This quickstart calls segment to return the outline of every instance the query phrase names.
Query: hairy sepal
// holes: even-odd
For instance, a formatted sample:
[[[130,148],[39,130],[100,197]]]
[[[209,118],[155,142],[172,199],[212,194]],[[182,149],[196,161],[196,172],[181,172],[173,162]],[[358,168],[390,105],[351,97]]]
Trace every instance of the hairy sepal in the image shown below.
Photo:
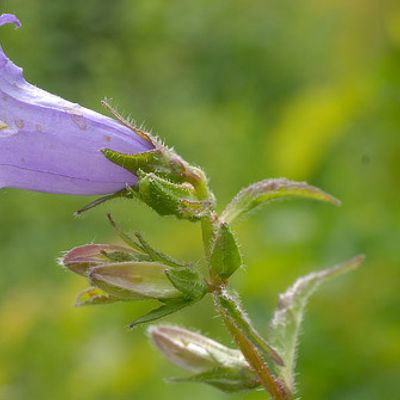
[[[214,369],[188,377],[180,378],[169,378],[168,381],[172,383],[190,382],[197,383],[202,383],[210,385],[226,393],[231,393],[252,390],[260,386],[260,384],[253,372],[248,369],[243,368],[243,369],[239,371],[225,368],[216,368]]]

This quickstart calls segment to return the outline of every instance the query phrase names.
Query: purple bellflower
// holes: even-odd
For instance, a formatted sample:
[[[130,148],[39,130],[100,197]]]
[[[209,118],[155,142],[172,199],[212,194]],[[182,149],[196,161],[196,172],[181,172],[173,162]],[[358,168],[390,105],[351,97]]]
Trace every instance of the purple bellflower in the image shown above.
[[[22,70],[9,60],[0,46],[0,187],[11,187],[43,192],[79,195],[97,195],[114,193],[136,183],[137,179],[134,174],[108,160],[100,150],[107,149],[126,154],[136,154],[145,152],[154,148],[151,143],[119,122],[56,96],[36,87],[25,81]],[[0,18],[0,26],[10,23],[20,28],[21,23],[13,14],[2,14]]]

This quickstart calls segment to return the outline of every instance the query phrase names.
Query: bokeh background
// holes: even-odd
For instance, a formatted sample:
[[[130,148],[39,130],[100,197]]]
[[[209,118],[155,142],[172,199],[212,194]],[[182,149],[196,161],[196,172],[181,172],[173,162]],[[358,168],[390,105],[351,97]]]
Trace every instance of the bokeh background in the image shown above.
[[[299,387],[304,399],[376,400],[400,398],[400,49],[400,5],[398,1],[348,0],[205,0],[193,2],[182,0],[58,0],[1,0],[0,11],[16,13],[23,22],[23,29],[1,28],[0,44],[33,84],[102,112],[98,101],[105,96],[113,98],[120,109],[162,136],[190,161],[205,167],[221,207],[243,186],[266,177],[285,177],[317,184],[343,200],[342,208],[300,201],[274,204],[236,227],[247,265],[233,280],[258,328],[264,333],[279,293],[299,275],[364,252],[368,258],[362,269],[328,284],[312,300],[305,320],[299,356]],[[155,304],[136,303],[77,309],[73,307],[75,295],[87,285],[82,279],[61,269],[55,261],[61,252],[81,243],[118,241],[104,218],[109,210],[128,229],[140,229],[156,246],[178,257],[193,261],[201,258],[199,226],[157,216],[140,204],[123,200],[104,205],[77,220],[71,213],[91,199],[7,190],[0,191],[0,400],[205,399],[265,399],[263,392],[228,396],[209,387],[192,384],[167,385],[163,377],[185,375],[155,352],[142,329],[127,331],[126,324]],[[208,300],[167,320],[205,332],[225,343],[231,343]]]

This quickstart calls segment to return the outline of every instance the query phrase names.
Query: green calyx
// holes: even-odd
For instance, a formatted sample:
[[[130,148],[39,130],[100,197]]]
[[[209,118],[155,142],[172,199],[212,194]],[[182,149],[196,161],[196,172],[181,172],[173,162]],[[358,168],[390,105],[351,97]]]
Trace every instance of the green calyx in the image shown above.
[[[134,190],[136,197],[145,203],[162,216],[173,215],[180,219],[186,219],[190,221],[198,221],[210,212],[212,205],[209,201],[203,201],[197,200],[195,189],[191,184],[187,183],[177,184],[159,176],[152,172],[148,173],[142,171],[138,171],[138,183]]]

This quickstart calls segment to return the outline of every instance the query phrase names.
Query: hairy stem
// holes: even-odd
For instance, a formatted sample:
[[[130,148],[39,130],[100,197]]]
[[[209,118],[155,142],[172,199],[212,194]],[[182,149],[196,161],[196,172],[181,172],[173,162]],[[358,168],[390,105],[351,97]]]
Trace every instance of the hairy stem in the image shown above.
[[[213,212],[201,219],[202,234],[204,247],[204,251],[207,259],[208,260],[211,253],[211,250],[214,238],[215,229],[214,224],[215,224],[214,220],[217,215]],[[207,179],[203,171],[195,169],[193,173],[191,174],[190,179],[191,182],[195,188],[198,200],[204,200],[213,201],[213,195],[208,188],[208,184]]]
[[[236,316],[220,304],[219,292],[214,292],[214,300],[217,310],[222,317],[225,324],[229,332],[245,358],[256,374],[260,382],[274,400],[290,400],[291,396],[283,383],[276,380],[273,374],[257,348],[236,320]]]
[[[272,372],[254,344],[249,338],[236,320],[237,316],[222,307],[219,301],[219,295],[225,284],[221,278],[215,274],[210,263],[210,257],[215,233],[218,227],[218,216],[214,211],[201,220],[204,251],[209,265],[210,277],[210,281],[217,311],[223,318],[226,327],[247,361],[256,374],[261,383],[274,400],[290,400],[291,397],[284,385],[280,382],[276,380]],[[213,196],[208,187],[207,179],[202,171],[196,169],[191,171],[190,177],[190,181],[195,188],[197,196],[199,200],[213,200]],[[241,319],[244,320],[245,316]]]

